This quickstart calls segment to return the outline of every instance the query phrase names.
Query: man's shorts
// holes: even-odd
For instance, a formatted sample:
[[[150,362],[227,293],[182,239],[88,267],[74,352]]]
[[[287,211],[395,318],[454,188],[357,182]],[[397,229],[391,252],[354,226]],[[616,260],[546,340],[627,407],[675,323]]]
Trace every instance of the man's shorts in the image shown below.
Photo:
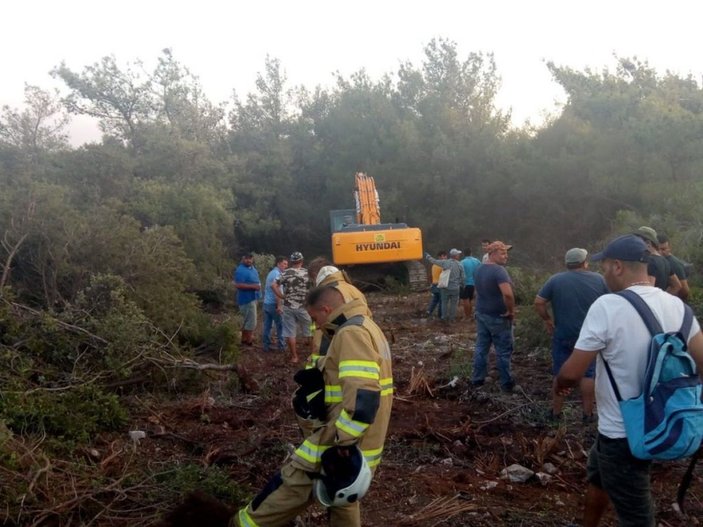
[[[306,309],[302,307],[298,308],[293,308],[285,306],[283,308],[282,320],[283,324],[282,334],[284,338],[295,338],[299,329],[303,337],[308,337],[312,336],[311,327],[312,321]]]
[[[466,285],[461,288],[460,293],[460,299],[464,299],[473,300],[474,296],[474,292],[475,286],[473,285]]]
[[[652,501],[650,485],[650,470],[651,462],[635,458],[631,453],[626,439],[613,439],[599,434],[590,451],[587,463],[587,479],[589,483],[605,491],[613,504],[618,515],[620,526],[654,527],[654,509]]]
[[[239,311],[242,318],[242,329],[248,331],[252,331],[256,328],[257,310],[257,301],[253,301],[246,304],[239,306]]]
[[[561,368],[573,351],[577,339],[563,339],[552,337],[552,344],[553,374],[555,377],[559,372]],[[584,375],[587,378],[594,378],[595,374],[595,365],[596,361],[594,360],[589,366]]]

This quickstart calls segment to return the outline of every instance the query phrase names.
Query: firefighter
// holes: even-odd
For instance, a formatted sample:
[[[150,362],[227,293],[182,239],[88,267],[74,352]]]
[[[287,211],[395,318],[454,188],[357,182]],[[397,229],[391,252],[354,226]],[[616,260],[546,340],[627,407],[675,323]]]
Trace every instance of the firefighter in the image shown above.
[[[308,312],[330,341],[313,368],[301,370],[294,377],[300,385],[293,398],[293,405],[304,439],[287,464],[273,477],[259,495],[233,518],[233,524],[243,527],[272,527],[285,525],[309,505],[313,496],[329,508],[330,525],[334,527],[355,527],[361,525],[358,499],[366,492],[373,472],[379,465],[390,418],[393,389],[390,348],[382,332],[369,316],[365,302],[358,298],[347,303],[338,288],[329,285],[314,288],[309,294],[306,303]]]
[[[362,292],[356,287],[352,283],[345,271],[339,269],[330,264],[320,268],[313,273],[311,271],[311,277],[314,281],[315,286],[333,286],[343,295],[345,303],[360,298],[366,307],[366,315],[372,318],[372,313],[368,307],[366,298]],[[320,356],[320,348],[326,349],[329,344],[329,339],[321,329],[316,329],[313,334],[312,348],[312,352],[307,361],[305,367],[309,368],[313,367]]]

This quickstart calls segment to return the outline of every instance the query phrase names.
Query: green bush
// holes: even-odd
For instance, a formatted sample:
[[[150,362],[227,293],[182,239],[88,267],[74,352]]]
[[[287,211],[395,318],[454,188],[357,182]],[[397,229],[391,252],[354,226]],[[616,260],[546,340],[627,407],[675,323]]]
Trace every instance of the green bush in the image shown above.
[[[543,273],[538,273],[525,269],[517,267],[507,267],[507,270],[512,280],[516,303],[518,305],[525,306],[532,305],[539,290],[550,275]]]
[[[515,347],[522,351],[547,350],[551,349],[551,338],[547,332],[544,323],[532,306],[523,306],[518,312],[515,321]]]
[[[196,490],[201,490],[229,504],[240,504],[245,502],[249,494],[237,484],[224,469],[216,466],[205,467],[195,464],[188,463],[175,466],[155,476],[156,482],[175,494],[180,495]]]
[[[0,394],[0,420],[4,420],[9,428],[19,433],[45,433],[64,440],[84,442],[100,431],[117,429],[125,424],[127,416],[116,395],[106,393],[95,385],[82,385],[61,391],[38,390],[20,391],[11,386]]]

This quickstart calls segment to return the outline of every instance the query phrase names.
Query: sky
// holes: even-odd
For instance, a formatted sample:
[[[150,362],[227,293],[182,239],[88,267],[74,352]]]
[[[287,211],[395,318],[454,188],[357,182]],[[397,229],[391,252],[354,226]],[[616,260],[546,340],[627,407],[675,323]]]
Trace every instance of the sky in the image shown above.
[[[239,1],[122,0],[118,2],[75,0],[5,0],[0,11],[0,62],[2,66],[0,106],[22,107],[24,83],[66,90],[60,82],[51,78],[48,72],[63,61],[76,72],[112,53],[122,65],[139,59],[151,70],[163,48],[171,48],[175,58],[199,77],[206,94],[213,102],[228,101],[235,89],[241,98],[254,89],[256,74],[263,71],[266,55],[280,59],[290,85],[332,86],[336,70],[345,76],[364,68],[373,79],[395,72],[403,61],[421,65],[424,47],[434,38],[446,38],[456,42],[461,58],[472,52],[493,52],[503,84],[497,100],[499,108],[512,111],[513,125],[520,126],[527,120],[538,125],[549,115],[557,113],[566,96],[547,71],[546,61],[579,69],[614,69],[615,56],[644,59],[661,74],[668,70],[681,75],[691,74],[702,83],[701,36],[703,4],[700,0],[592,0],[588,1],[550,0],[403,0],[357,0],[351,3],[332,0],[281,0]],[[73,145],[100,139],[95,124],[86,119],[74,118],[70,130]]]

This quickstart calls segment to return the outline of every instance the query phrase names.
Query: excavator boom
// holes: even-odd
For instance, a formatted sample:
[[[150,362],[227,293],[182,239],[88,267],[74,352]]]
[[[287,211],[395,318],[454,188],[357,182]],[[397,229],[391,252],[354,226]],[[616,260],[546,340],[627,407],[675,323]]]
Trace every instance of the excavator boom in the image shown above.
[[[365,225],[373,225],[380,224],[380,204],[378,195],[373,178],[363,173],[357,173],[355,176],[355,189],[354,193],[356,205],[356,220],[358,224]]]

